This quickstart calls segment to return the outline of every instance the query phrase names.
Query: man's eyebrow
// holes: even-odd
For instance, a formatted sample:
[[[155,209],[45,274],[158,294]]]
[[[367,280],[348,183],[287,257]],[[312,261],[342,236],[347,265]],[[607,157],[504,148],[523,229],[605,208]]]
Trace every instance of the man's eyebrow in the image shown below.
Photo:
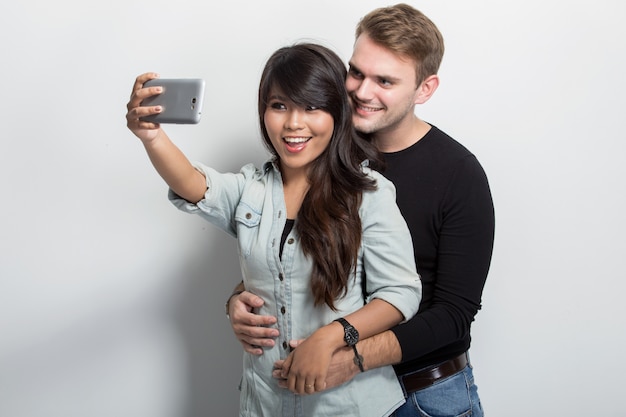
[[[358,67],[351,62],[348,62],[348,66],[351,71],[353,69],[358,71]]]
[[[377,74],[372,76],[376,78],[379,80],[387,80],[396,83],[400,81],[400,78],[393,76],[388,75]],[[348,64],[350,72],[351,71],[358,71],[356,72],[362,73],[362,72],[357,66],[350,62]]]

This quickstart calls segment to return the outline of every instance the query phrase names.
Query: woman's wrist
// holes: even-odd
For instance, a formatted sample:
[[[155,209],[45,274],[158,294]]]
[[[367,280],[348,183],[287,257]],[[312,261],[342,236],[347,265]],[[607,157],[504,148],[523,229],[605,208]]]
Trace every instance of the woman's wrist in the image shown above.
[[[312,339],[319,339],[320,342],[325,344],[329,346],[334,351],[335,351],[347,345],[346,344],[343,338],[343,328],[338,322],[332,322],[316,330],[307,340]]]

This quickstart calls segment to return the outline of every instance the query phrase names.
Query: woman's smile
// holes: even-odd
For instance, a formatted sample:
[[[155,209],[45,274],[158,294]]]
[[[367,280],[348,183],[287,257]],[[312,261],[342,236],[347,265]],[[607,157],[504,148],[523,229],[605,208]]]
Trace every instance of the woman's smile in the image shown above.
[[[313,137],[309,136],[287,136],[282,138],[285,143],[287,150],[291,152],[296,153],[301,151],[305,148],[307,143]]]

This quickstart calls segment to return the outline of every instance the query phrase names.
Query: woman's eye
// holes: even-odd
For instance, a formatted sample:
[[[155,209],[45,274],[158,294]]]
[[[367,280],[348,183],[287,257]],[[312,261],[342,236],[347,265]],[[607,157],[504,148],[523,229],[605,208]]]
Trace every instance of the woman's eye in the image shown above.
[[[313,106],[307,106],[306,109],[308,111],[312,111],[319,110],[319,107]]]
[[[280,109],[285,109],[285,105],[282,103],[278,102],[274,102],[270,104],[270,107],[273,109],[282,110]]]

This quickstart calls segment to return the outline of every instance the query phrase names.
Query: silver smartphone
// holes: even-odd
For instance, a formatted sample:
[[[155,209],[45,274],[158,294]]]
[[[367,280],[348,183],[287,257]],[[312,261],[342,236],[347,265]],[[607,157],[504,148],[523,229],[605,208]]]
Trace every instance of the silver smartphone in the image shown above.
[[[159,86],[163,87],[163,93],[147,98],[142,101],[141,106],[153,106],[160,105],[164,108],[161,113],[144,117],[141,120],[157,123],[190,124],[196,124],[200,122],[202,110],[205,84],[203,79],[186,78],[174,79],[156,79],[148,80],[143,87],[154,86]]]

